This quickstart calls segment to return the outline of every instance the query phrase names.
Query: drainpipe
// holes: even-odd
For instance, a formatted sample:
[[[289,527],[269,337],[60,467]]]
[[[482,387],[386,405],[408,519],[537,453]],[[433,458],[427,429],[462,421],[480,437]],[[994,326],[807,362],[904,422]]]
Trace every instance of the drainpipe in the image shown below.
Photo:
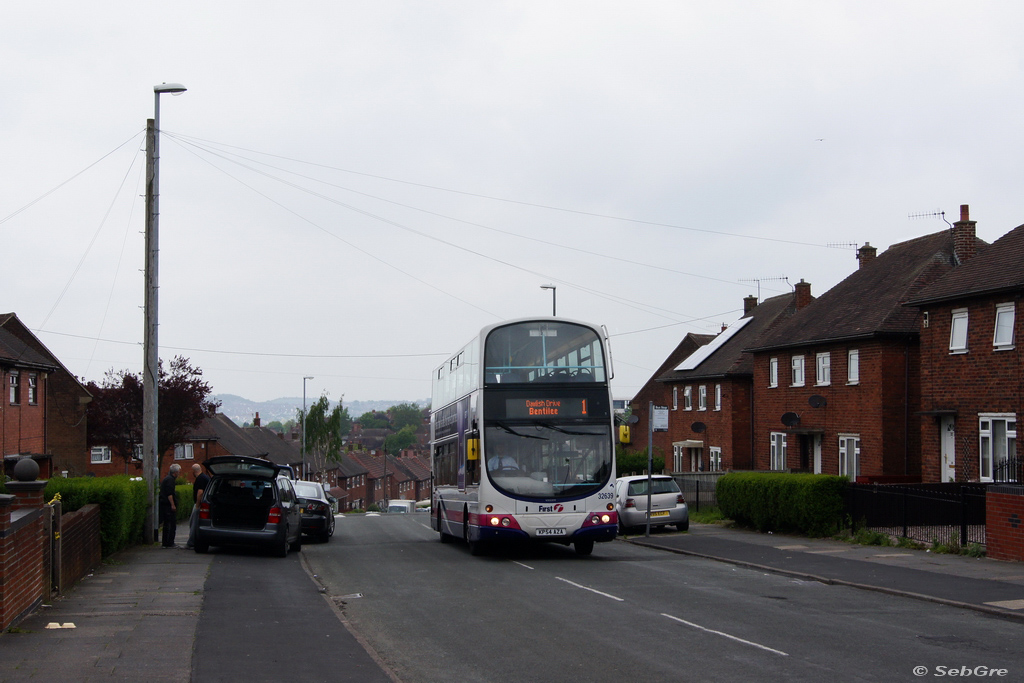
[[[904,476],[909,476],[909,420],[910,416],[909,395],[909,359],[910,341],[908,340],[905,350],[905,405],[904,428],[904,449],[905,453]]]

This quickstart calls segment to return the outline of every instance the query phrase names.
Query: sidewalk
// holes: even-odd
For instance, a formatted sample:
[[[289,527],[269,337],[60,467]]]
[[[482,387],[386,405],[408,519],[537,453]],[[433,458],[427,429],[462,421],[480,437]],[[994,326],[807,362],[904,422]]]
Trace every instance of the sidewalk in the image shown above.
[[[113,559],[86,577],[51,606],[45,606],[0,637],[0,682],[34,680],[96,681],[103,680],[188,682],[191,678],[193,645],[203,599],[203,591],[213,556],[187,551],[182,547],[188,535],[188,527],[180,524],[176,535],[180,545],[175,549],[163,549],[158,545],[132,548],[113,555]],[[64,628],[48,628],[48,624],[60,624]]]
[[[628,542],[658,549],[728,562],[738,565],[836,585],[844,585],[925,600],[1017,619],[1024,620],[1024,564],[894,547],[866,546],[827,539],[817,539],[779,534],[768,534],[714,525],[691,524],[689,533],[681,534],[658,532],[646,539],[642,534],[625,537]]]

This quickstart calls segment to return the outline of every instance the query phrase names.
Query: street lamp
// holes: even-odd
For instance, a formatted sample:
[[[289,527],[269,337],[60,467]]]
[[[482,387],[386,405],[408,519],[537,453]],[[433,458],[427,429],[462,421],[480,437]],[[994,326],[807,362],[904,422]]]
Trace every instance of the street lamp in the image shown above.
[[[552,290],[552,316],[555,317],[556,315],[556,286],[552,284],[547,284],[539,286],[543,290]]]
[[[302,439],[301,446],[302,468],[302,475],[304,480],[308,480],[308,475],[306,469],[305,453],[306,433],[306,384],[307,380],[315,379],[311,376],[303,376],[303,402],[302,425]]]
[[[158,431],[158,384],[159,380],[158,323],[158,266],[159,244],[158,218],[159,180],[159,125],[160,95],[166,93],[177,95],[187,90],[183,85],[174,82],[154,86],[154,118],[147,121],[147,166],[145,248],[146,253],[144,306],[145,310],[143,394],[143,473],[147,488],[147,529],[145,541],[155,542],[159,521],[154,502],[154,486],[159,476]]]

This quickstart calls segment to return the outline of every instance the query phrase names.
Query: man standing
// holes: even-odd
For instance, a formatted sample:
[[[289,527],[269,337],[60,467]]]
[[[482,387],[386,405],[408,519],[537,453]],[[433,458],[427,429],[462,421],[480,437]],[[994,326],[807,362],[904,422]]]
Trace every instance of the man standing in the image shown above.
[[[163,525],[162,548],[172,548],[176,546],[174,542],[177,522],[176,517],[176,494],[175,489],[177,477],[181,466],[175,463],[170,466],[168,474],[160,483],[160,518]]]
[[[195,463],[192,467],[194,477],[193,492],[193,506],[189,526],[189,537],[185,548],[194,548],[195,529],[197,524],[199,504],[210,481],[210,477],[204,472],[200,464]]]

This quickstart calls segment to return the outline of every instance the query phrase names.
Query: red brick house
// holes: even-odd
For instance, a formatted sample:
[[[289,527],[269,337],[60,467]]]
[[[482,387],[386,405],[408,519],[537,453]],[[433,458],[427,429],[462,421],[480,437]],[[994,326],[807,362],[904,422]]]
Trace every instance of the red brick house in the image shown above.
[[[944,231],[891,246],[881,256],[868,244],[858,250],[859,269],[820,297],[802,306],[804,282],[796,286],[798,312],[765,334],[749,349],[754,354],[753,399],[754,462],[757,469],[794,470],[868,478],[893,477],[919,479],[921,475],[919,412],[921,408],[919,334],[921,314],[903,304],[954,267],[954,244],[978,245],[971,224],[960,222],[953,232]]]
[[[347,455],[342,454],[337,461],[332,461],[333,467],[326,471],[326,480],[331,494],[339,500],[339,511],[343,512],[364,509],[367,505],[368,469],[358,464]]]
[[[701,471],[716,471],[754,468],[752,444],[753,380],[753,355],[743,350],[765,331],[795,312],[797,298],[792,293],[770,298],[759,304],[753,295],[744,299],[744,315],[716,337],[657,378],[671,393],[669,404],[670,409],[669,430],[666,434],[672,445],[672,462],[665,465],[674,472]]]
[[[688,333],[662,363],[652,376],[630,401],[631,414],[638,419],[629,429],[630,439],[629,448],[639,451],[646,449],[648,442],[649,418],[649,408],[652,403],[656,406],[672,406],[672,389],[658,379],[670,371],[701,347],[715,339],[714,335]],[[652,438],[654,451],[665,457],[666,470],[671,467],[672,439],[669,432],[655,432]],[[673,421],[670,414],[670,430]],[[620,477],[625,473],[619,472]]]
[[[1018,344],[1022,324],[1016,312],[1024,295],[1024,226],[1019,226],[977,253],[971,241],[958,248],[956,267],[907,302],[920,312],[918,328],[921,341],[921,376],[922,400],[915,427],[919,430],[922,453],[922,473],[924,481],[1022,481],[1016,446],[1017,420],[1024,407],[1022,395],[1022,351]],[[974,224],[965,205],[956,229],[963,234],[974,234]]]
[[[390,496],[389,492],[392,490],[391,479],[395,474],[394,469],[386,466],[386,460],[383,452],[372,454],[366,451],[354,451],[346,455],[350,460],[366,470],[365,499],[364,509],[385,499]]]
[[[87,468],[86,431],[86,406],[92,398],[85,388],[13,313],[0,315],[0,379],[3,383],[4,395],[0,405],[0,433],[6,472],[21,457],[31,456],[40,466],[40,478],[49,478],[54,475],[83,476]]]

